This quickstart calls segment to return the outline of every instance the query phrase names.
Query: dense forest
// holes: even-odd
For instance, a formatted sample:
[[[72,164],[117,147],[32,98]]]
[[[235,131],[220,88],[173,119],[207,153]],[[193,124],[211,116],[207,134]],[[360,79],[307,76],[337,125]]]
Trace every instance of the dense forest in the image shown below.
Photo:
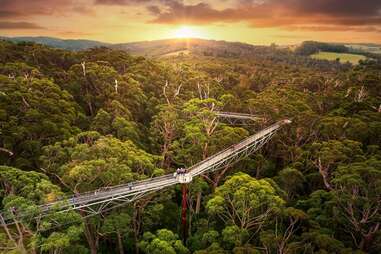
[[[0,41],[0,209],[3,216],[11,216],[14,223],[8,226],[0,222],[0,253],[73,253],[220,254],[225,253],[244,254],[381,253],[381,58],[374,57],[355,66],[314,59],[274,46],[248,47],[237,44],[234,49],[198,49],[188,55],[183,54],[158,59],[132,55],[122,50],[102,47],[73,52],[30,43]],[[52,211],[48,216],[38,217],[40,205],[77,194],[175,172],[177,168],[187,168],[281,119],[292,119],[292,124],[285,126],[259,151],[218,171],[196,178],[188,185],[186,234],[181,225],[181,186],[170,187],[150,194],[125,205],[91,217],[72,211],[62,213]],[[215,116],[218,111],[247,113],[259,116],[261,120],[232,125]]]

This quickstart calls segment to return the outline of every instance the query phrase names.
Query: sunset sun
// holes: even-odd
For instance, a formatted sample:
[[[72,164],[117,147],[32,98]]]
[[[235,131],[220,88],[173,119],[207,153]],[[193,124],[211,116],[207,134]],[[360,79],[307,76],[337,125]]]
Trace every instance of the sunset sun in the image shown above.
[[[195,29],[188,26],[183,26],[174,31],[174,37],[179,38],[190,38],[201,37],[201,34],[195,30]]]

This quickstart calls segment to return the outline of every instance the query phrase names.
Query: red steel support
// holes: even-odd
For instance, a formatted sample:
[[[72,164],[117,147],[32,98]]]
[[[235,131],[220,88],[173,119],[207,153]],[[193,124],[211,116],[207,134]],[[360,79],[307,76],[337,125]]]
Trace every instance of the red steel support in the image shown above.
[[[187,184],[182,184],[182,212],[181,214],[183,239],[184,243],[186,242],[187,234],[187,193],[188,189],[187,188]]]

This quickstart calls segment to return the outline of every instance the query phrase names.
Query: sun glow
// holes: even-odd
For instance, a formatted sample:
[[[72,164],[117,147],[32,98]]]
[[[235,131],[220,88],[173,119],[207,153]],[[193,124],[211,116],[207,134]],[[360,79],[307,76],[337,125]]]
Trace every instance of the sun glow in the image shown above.
[[[197,38],[201,37],[201,34],[194,29],[188,26],[183,26],[179,28],[174,32],[174,37],[179,38]]]

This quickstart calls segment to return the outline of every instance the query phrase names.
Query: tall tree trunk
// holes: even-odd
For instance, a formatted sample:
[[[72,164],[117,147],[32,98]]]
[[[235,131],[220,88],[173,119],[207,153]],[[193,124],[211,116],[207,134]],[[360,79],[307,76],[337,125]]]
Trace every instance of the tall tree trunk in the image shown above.
[[[97,237],[93,235],[93,233],[91,229],[91,225],[86,217],[84,220],[84,233],[90,249],[91,254],[97,254],[97,250],[98,244]]]
[[[378,231],[380,226],[380,223],[377,223],[374,227],[370,227],[372,228],[368,231],[368,233],[364,235],[359,245],[359,248],[364,251],[367,252],[371,246],[374,239],[374,237]]]
[[[169,166],[169,159],[167,155],[168,153],[169,148],[169,144],[165,140],[163,147],[162,155],[163,159],[161,162],[161,167],[167,169]]]
[[[198,214],[200,211],[202,195],[202,193],[200,190],[198,193],[197,191],[196,203],[195,214]],[[203,150],[202,159],[204,160],[208,157],[207,152],[208,147],[208,143],[205,143]]]
[[[24,233],[21,229],[20,224],[19,226],[19,221],[16,219],[14,220],[15,224],[19,237],[18,242],[17,244],[19,249],[20,249],[21,253],[26,254],[27,252],[24,245]]]
[[[91,96],[89,90],[88,84],[89,82],[88,78],[86,78],[86,82],[85,86],[86,96],[88,98],[86,98],[89,111],[90,115],[92,116],[94,115],[93,108],[91,101],[90,97],[91,99]]]
[[[329,172],[328,167],[323,167],[321,161],[320,156],[318,159],[318,166],[319,172],[323,179],[323,182],[326,188],[330,191],[332,190],[332,187],[330,183],[329,176]]]
[[[120,254],[124,254],[124,249],[122,236],[120,232],[118,230],[117,232],[117,236],[118,246],[119,252]]]
[[[139,254],[139,250],[138,245],[139,241],[140,225],[140,209],[135,203],[134,207],[133,226],[134,234],[135,252],[137,254]]]
[[[0,213],[0,220],[2,227],[3,225],[4,230],[6,233],[9,239],[13,242],[15,247],[17,248],[17,242],[16,242],[8,228],[8,227],[5,222],[3,217]]]
[[[230,165],[228,165],[224,167],[224,169],[219,172],[217,171],[214,175],[213,184],[212,189],[213,187],[213,191],[217,188],[221,180],[224,176],[230,167]]]
[[[188,234],[186,234],[190,237],[192,234],[192,218],[193,214],[191,210],[191,208],[189,208],[188,224]]]
[[[203,193],[199,192],[197,194],[196,201],[196,205],[195,212],[197,215],[200,211],[201,203],[202,194]]]

